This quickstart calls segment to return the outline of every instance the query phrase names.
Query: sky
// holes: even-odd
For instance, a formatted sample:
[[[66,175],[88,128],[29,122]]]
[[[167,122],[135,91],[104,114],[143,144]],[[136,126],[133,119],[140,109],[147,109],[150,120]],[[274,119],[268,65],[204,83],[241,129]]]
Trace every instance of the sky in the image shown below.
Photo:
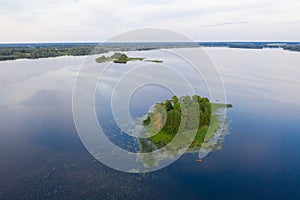
[[[22,0],[0,0],[0,43],[37,42],[98,42],[105,41],[115,35],[136,29],[145,28],[155,28],[172,30],[187,36],[195,41],[300,41],[300,0],[177,0],[173,1],[159,0],[133,0],[129,1],[123,0]]]

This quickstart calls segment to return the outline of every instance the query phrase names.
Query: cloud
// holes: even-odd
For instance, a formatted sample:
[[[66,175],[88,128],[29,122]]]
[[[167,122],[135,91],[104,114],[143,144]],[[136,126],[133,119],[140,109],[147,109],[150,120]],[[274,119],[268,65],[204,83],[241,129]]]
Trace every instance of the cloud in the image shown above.
[[[63,103],[63,102],[57,92],[58,91],[43,89],[34,94],[34,95],[27,100],[24,101],[20,103],[20,105],[29,106],[27,107],[42,106],[49,106],[56,107]]]
[[[144,0],[140,1],[134,0],[129,2],[118,0],[105,1],[91,0],[65,0],[61,1],[55,0],[42,0],[38,1],[30,0],[2,0],[0,3],[0,26],[5,28],[1,31],[0,42],[52,41],[102,41],[122,32],[144,27],[165,28],[180,32],[189,36],[196,40],[260,40],[266,37],[276,40],[292,40],[299,35],[300,28],[298,20],[300,16],[298,10],[300,6],[300,2],[296,0],[288,0],[284,1],[274,0],[251,0],[246,1],[234,0],[221,1],[217,0],[205,0],[199,1],[193,0],[185,1],[181,0],[173,1],[168,1],[160,0],[150,1]],[[275,33],[280,28],[285,29],[285,33]],[[225,33],[223,34],[215,35],[215,31],[220,31]],[[248,30],[255,31],[252,35],[247,33]],[[289,26],[292,22],[295,26]]]

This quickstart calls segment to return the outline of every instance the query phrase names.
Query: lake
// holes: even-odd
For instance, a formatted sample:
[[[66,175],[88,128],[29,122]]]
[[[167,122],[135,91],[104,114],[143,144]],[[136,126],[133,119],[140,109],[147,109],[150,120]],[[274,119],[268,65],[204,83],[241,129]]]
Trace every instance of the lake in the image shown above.
[[[233,108],[227,110],[228,135],[225,136],[221,149],[212,151],[200,164],[195,162],[199,154],[186,154],[167,167],[155,172],[143,174],[132,174],[120,172],[103,165],[89,154],[82,143],[75,128],[72,111],[72,92],[76,75],[80,67],[87,57],[65,57],[30,60],[21,60],[0,62],[0,174],[0,199],[122,199],[270,199],[300,199],[300,193],[300,58],[300,54],[279,49],[265,49],[261,50],[218,48],[204,48],[207,53],[218,68],[223,79],[227,97],[227,102],[233,104]],[[138,150],[137,146],[133,145],[126,134],[122,134],[111,120],[110,112],[103,114],[109,102],[106,98],[102,103],[100,98],[110,93],[110,89],[99,87],[96,108],[98,117],[105,127],[107,136],[116,144],[125,148],[129,146],[133,150]],[[154,86],[143,89],[134,95],[130,110],[133,116],[145,115],[153,103],[170,98],[172,94],[166,89]],[[173,64],[179,70],[186,70],[180,62],[175,62],[157,50],[154,51],[129,52],[130,55],[164,60],[164,64]],[[134,64],[129,63],[125,65],[115,65],[106,74],[106,83],[112,83]],[[202,96],[207,96],[207,91],[202,83],[194,82]]]

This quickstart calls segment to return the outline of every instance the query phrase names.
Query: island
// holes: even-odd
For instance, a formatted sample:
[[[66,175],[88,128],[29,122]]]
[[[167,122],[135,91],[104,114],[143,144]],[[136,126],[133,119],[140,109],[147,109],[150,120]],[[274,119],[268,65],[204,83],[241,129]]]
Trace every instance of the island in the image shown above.
[[[145,59],[143,58],[134,58],[128,57],[126,54],[122,53],[124,54],[117,52],[115,53],[111,56],[107,57],[103,55],[103,56],[96,58],[96,62],[99,63],[113,61],[114,63],[118,63],[125,64],[130,61],[141,61]]]
[[[220,104],[210,103],[209,99],[198,95],[191,96],[184,96],[179,98],[175,96],[168,100],[156,104],[151,112],[149,112],[146,118],[143,122],[146,132],[152,136],[140,141],[143,152],[151,152],[155,148],[159,149],[165,146],[172,141],[172,140],[179,131],[180,128],[182,132],[188,132],[193,130],[197,130],[195,138],[190,146],[190,150],[195,149],[199,149],[203,143],[207,141],[214,136],[215,132],[220,128],[221,124],[219,116],[215,114],[215,111],[222,108],[231,108],[232,104]],[[149,140],[153,146],[149,147]]]
[[[115,63],[125,64],[130,61],[141,61],[150,62],[161,63],[164,61],[158,60],[144,60],[144,58],[142,58],[128,57],[126,54],[122,53],[116,52],[111,56],[106,56],[102,55],[101,57],[96,58],[96,62],[99,63],[107,62],[111,61]]]
[[[143,60],[146,62],[150,62],[159,63],[163,63],[163,61],[161,60]]]

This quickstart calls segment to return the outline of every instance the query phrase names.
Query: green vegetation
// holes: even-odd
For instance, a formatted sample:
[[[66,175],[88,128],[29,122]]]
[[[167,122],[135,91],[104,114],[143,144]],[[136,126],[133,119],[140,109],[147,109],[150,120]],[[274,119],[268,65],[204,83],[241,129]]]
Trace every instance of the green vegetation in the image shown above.
[[[50,57],[69,56],[74,56],[87,55],[93,50],[94,46],[87,45],[87,46],[83,45],[85,46],[64,47],[66,46],[57,47],[53,46],[48,47],[10,47],[0,48],[0,61],[10,60],[23,59],[29,59],[46,58]],[[103,54],[107,51],[103,50],[102,52]]]
[[[171,48],[192,47],[197,46],[196,44],[186,43],[157,43],[105,43],[101,44],[95,43],[49,43],[17,44],[0,44],[0,61],[22,59],[33,59],[53,57],[66,56],[76,56],[93,55],[112,52],[137,51],[146,51],[167,48]]]
[[[112,56],[108,57],[104,56],[104,55],[100,57],[96,58],[96,62],[99,63],[113,61],[114,63],[118,63],[125,64],[130,61],[141,61],[145,58],[131,58],[126,55],[127,54],[118,53],[119,52],[115,53]]]
[[[156,104],[152,112],[148,113],[147,118],[143,122],[146,129],[152,136],[147,138],[158,148],[162,148],[172,141],[175,136],[179,131],[184,133],[188,133],[193,131],[197,131],[196,135],[190,147],[190,149],[196,148],[201,146],[205,141],[211,138],[214,134],[220,127],[220,123],[219,116],[214,114],[215,111],[221,108],[232,107],[232,104],[211,104],[207,98],[202,98],[197,95],[191,96],[184,96],[180,98],[173,96],[171,100],[167,100],[164,102]]]
[[[157,43],[105,43],[101,44],[93,43],[67,43],[25,44],[0,44],[0,61],[8,60],[25,59],[32,59],[53,57],[64,56],[75,56],[92,55],[118,51],[122,52],[127,51],[144,51],[160,49],[178,48],[205,47],[220,47],[239,48],[252,49],[275,48],[282,48],[286,50],[293,51],[300,51],[300,42],[207,42],[199,43],[183,42],[175,43],[165,42]],[[155,62],[159,63],[162,61],[156,60],[147,60],[147,62]]]
[[[127,54],[117,52],[112,55],[113,56],[108,56],[108,57],[103,55],[100,57],[96,58],[96,62],[99,63],[108,62],[113,61],[111,62],[125,64],[130,61],[141,61],[150,62],[161,63],[164,61],[158,60],[144,60],[144,58],[131,58],[126,55]]]
[[[163,61],[161,60],[143,60],[146,62],[150,62],[159,63],[163,63]]]

